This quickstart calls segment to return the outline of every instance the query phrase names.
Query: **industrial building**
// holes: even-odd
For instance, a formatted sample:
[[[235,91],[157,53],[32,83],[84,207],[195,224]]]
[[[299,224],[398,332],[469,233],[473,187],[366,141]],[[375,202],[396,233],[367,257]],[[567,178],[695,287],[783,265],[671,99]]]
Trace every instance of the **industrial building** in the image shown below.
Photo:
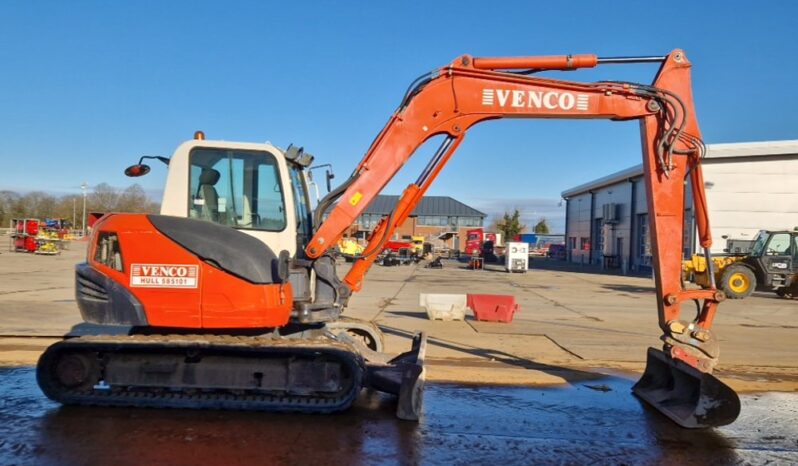
[[[395,239],[413,236],[424,236],[427,241],[444,245],[456,250],[464,249],[467,235],[467,230],[483,226],[486,214],[448,196],[424,196],[406,221],[395,230]],[[400,196],[394,195],[378,195],[357,219],[350,229],[349,234],[361,238],[365,238],[383,217],[393,212]]]
[[[713,241],[712,253],[723,253],[727,239],[751,240],[760,229],[798,229],[798,140],[719,144],[707,145],[707,153],[702,164]],[[638,165],[564,191],[561,196],[566,200],[566,259],[572,262],[643,273],[651,270],[651,250],[648,226],[648,212],[642,166]],[[684,253],[687,257],[697,250],[695,225],[692,208],[689,181],[685,186],[688,202],[685,214]]]

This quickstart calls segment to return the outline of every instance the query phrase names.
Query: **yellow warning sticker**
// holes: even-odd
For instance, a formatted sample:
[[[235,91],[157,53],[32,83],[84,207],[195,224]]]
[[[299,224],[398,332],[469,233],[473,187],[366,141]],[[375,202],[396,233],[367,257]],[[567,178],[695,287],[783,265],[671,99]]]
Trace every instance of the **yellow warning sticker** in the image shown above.
[[[349,202],[352,206],[356,206],[362,198],[364,196],[358,190],[349,200]]]

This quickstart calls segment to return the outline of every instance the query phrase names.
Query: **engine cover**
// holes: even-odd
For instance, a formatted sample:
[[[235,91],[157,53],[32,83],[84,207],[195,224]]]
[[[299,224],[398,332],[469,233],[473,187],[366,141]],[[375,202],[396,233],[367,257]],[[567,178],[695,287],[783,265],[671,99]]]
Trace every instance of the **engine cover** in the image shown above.
[[[139,214],[109,214],[96,223],[92,234],[87,263],[78,266],[76,295],[84,320],[91,323],[111,325],[145,325],[161,327],[200,328],[269,328],[283,326],[289,321],[292,305],[291,284],[279,278],[276,254],[259,241],[239,231],[199,220]]]

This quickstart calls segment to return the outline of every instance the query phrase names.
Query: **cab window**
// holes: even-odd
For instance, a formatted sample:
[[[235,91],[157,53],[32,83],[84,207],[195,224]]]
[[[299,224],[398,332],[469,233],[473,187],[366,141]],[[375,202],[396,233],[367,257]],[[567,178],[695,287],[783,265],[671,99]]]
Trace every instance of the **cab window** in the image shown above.
[[[778,233],[772,235],[770,242],[768,244],[766,253],[769,255],[785,255],[789,254],[791,241],[790,235],[787,233]]]
[[[190,152],[189,216],[208,221],[237,228],[272,231],[282,231],[286,226],[285,200],[276,159],[270,152],[220,149],[216,148],[195,148]]]
[[[291,180],[295,210],[297,221],[297,238],[299,250],[305,248],[307,241],[312,237],[312,215],[308,195],[306,191],[301,168],[291,163],[289,165],[289,172]]]

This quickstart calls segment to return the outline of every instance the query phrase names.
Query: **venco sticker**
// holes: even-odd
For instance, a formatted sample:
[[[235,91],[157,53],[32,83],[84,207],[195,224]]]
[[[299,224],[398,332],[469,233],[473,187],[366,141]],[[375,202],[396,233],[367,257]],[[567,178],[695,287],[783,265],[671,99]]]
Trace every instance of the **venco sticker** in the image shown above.
[[[160,264],[131,264],[131,270],[130,287],[137,287],[162,288],[197,288],[198,280],[198,265]]]

